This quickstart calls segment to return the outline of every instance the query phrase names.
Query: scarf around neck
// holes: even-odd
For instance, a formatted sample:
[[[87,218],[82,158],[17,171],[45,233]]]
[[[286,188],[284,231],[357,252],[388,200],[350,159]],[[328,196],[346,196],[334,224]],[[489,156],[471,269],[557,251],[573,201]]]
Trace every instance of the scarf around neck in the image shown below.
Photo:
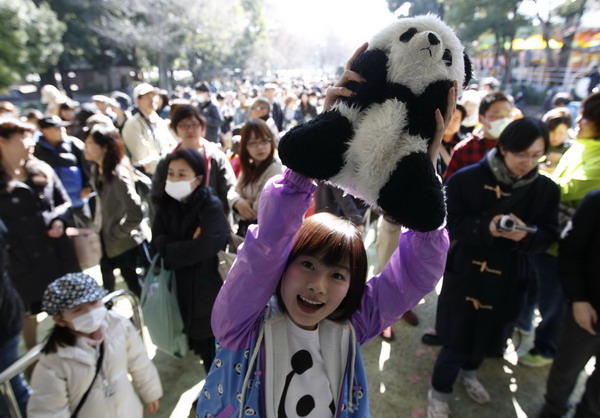
[[[494,177],[498,182],[512,187],[513,189],[523,187],[530,184],[536,180],[538,176],[538,171],[537,167],[529,173],[519,178],[511,176],[503,160],[498,157],[497,152],[497,148],[494,147],[487,152],[486,159]]]

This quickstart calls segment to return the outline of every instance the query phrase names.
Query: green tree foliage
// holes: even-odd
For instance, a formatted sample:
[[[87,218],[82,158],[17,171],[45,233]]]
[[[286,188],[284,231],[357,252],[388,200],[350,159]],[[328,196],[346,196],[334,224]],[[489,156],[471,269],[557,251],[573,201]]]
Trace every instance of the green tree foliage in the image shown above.
[[[117,56],[126,54],[115,43],[104,37],[98,35],[93,28],[108,11],[104,1],[92,0],[46,0],[51,7],[66,25],[66,30],[62,38],[64,50],[60,57],[58,66],[62,69],[68,69],[79,66],[88,65],[98,69],[106,68],[113,64]]]
[[[587,0],[573,0],[571,1],[567,1],[558,8],[558,14],[564,18],[564,22],[561,29],[561,36],[563,40],[563,46],[560,52],[558,66],[564,68],[568,65],[574,39],[579,28],[580,22],[586,8]]]
[[[507,63],[503,85],[510,81],[511,64],[512,44],[518,29],[528,24],[530,20],[517,13],[522,0],[507,0],[499,1],[477,0],[446,0],[445,4],[446,12],[446,21],[457,29],[459,37],[463,42],[476,41],[482,34],[493,34],[495,41],[494,49],[496,58],[503,55]]]
[[[431,13],[435,14],[443,18],[444,16],[444,1],[442,0],[387,0],[389,10],[393,12],[397,10],[406,3],[410,3],[409,16],[415,16],[424,14]]]
[[[44,1],[38,5],[29,0],[0,0],[0,89],[5,89],[29,73],[45,71],[49,67],[55,65],[63,50],[62,44],[60,40],[65,30],[65,24],[59,21],[56,15]]]
[[[161,87],[170,88],[168,71],[177,62],[187,63],[186,67],[192,71],[196,78],[215,73],[226,67],[235,68],[244,68],[247,60],[253,53],[255,44],[261,37],[264,25],[262,18],[262,0],[146,0],[142,2],[135,0],[103,0],[103,10],[98,21],[91,27],[97,34],[122,48],[134,50],[148,59],[150,63],[158,66]]]
[[[221,72],[225,69],[245,68],[249,66],[262,67],[257,61],[268,61],[267,52],[269,48],[269,41],[266,35],[265,22],[263,14],[264,0],[231,0],[226,2],[210,0],[205,2],[205,9],[208,13],[198,24],[195,35],[190,37],[190,43],[186,52],[188,67],[193,73],[196,79],[208,78]],[[223,25],[224,20],[227,24]]]
[[[0,90],[5,89],[20,78],[20,74],[26,72],[27,54],[25,47],[27,40],[27,35],[24,22],[19,18],[18,9],[3,1],[0,7]]]

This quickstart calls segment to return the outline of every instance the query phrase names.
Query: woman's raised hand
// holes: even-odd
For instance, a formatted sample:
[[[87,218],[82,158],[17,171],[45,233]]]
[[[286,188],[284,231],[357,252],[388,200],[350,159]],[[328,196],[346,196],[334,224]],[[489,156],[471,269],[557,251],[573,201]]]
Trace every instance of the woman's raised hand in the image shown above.
[[[345,84],[350,81],[355,81],[360,83],[366,80],[359,74],[350,70],[355,59],[361,54],[366,51],[368,47],[368,43],[363,43],[354,53],[351,58],[347,61],[344,73],[342,75],[335,85],[327,89],[323,110],[324,111],[330,110],[336,100],[340,97],[350,97],[353,93],[353,91],[345,87]]]
[[[446,113],[443,118],[440,110],[436,109],[435,113],[436,125],[436,130],[432,141],[428,148],[428,152],[434,167],[437,165],[437,160],[444,133],[454,114],[456,107],[456,93],[458,85],[456,81],[453,81],[453,86],[449,89],[448,93]]]

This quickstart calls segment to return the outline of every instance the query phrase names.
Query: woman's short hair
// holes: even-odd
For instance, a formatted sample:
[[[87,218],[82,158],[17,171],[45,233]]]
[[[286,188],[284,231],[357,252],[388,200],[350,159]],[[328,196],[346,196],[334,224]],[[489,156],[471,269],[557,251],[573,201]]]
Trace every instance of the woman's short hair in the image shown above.
[[[207,122],[206,120],[197,107],[190,104],[177,104],[172,113],[170,125],[171,129],[175,132],[177,132],[177,127],[180,122],[186,119],[190,118],[194,118],[199,122],[203,129],[205,129]]]
[[[521,152],[527,150],[535,141],[541,137],[544,142],[544,152],[547,152],[549,145],[549,135],[545,124],[539,119],[528,117],[524,117],[510,123],[502,132],[499,138],[496,147],[497,149],[514,153]],[[497,156],[502,159],[502,153],[498,152]]]
[[[4,118],[0,117],[0,137],[8,139],[15,134],[34,133],[36,129],[32,124],[20,121],[19,119],[13,118]]]
[[[91,128],[89,135],[96,144],[106,149],[106,153],[103,160],[103,176],[107,181],[111,181],[115,176],[115,170],[118,164],[122,162],[125,156],[124,145],[118,130],[114,126],[98,123]]]
[[[171,162],[175,160],[182,160],[186,162],[194,172],[196,176],[204,176],[200,185],[205,187],[206,183],[206,165],[204,157],[197,150],[190,148],[181,148],[176,151],[170,154],[165,157],[165,162],[164,166],[167,171]]]
[[[503,101],[507,102],[512,106],[512,102],[510,98],[504,93],[499,91],[495,91],[488,94],[484,96],[481,100],[479,104],[479,115],[485,116],[485,114],[494,103]]]
[[[360,232],[352,222],[335,216],[329,213],[322,212],[305,219],[297,233],[285,269],[300,255],[306,255],[319,258],[322,262],[328,265],[348,264],[350,272],[350,282],[348,292],[338,308],[330,315],[329,319],[340,321],[349,319],[359,307],[363,295],[368,266],[367,256]],[[285,310],[281,294],[281,280],[277,289],[277,296],[281,309]]]
[[[555,107],[564,107],[568,105],[572,100],[572,96],[567,92],[558,92],[552,97],[551,102],[552,106]]]
[[[596,132],[595,131],[596,136],[600,135],[600,92],[592,94],[585,98],[581,105],[581,111],[582,117],[591,122],[592,122],[595,128]]]
[[[562,124],[566,124],[567,128],[571,127],[572,121],[570,113],[568,109],[562,108],[555,108],[545,113],[541,120],[546,124],[549,132],[553,131]]]

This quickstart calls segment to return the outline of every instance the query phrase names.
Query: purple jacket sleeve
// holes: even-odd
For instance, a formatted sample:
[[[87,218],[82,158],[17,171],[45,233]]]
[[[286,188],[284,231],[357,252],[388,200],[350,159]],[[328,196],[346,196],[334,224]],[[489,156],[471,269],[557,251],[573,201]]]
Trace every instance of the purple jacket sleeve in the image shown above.
[[[312,181],[290,170],[286,170],[283,175],[274,176],[267,184],[261,194],[258,211],[258,224],[249,228],[245,241],[238,251],[237,257],[218,295],[213,308],[211,322],[214,335],[221,345],[230,350],[238,350],[246,346],[251,337],[257,320],[275,291],[284,270],[293,242],[295,235],[302,223],[304,215],[312,200],[312,194],[316,187]]]
[[[433,232],[422,233],[409,230],[401,234],[399,248],[395,251],[382,272],[367,282],[359,310],[352,317],[351,321],[355,329],[358,341],[363,344],[378,335],[384,329],[399,319],[403,313],[415,306],[422,298],[432,290],[443,275],[449,243],[448,231],[444,228]]]

